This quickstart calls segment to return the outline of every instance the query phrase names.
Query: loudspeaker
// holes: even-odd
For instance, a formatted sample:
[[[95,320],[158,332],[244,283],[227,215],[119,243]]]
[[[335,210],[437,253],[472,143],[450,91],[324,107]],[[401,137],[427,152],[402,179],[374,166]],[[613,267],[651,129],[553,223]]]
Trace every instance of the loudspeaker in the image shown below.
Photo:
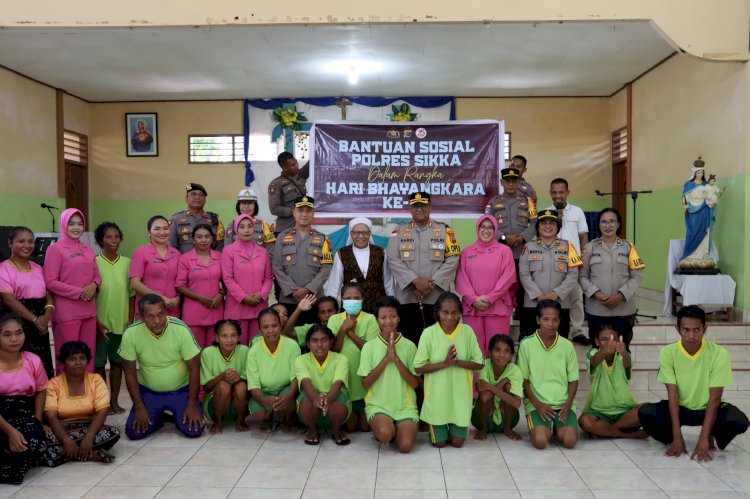
[[[11,226],[0,226],[0,262],[10,258],[10,248],[8,243],[9,239],[10,233],[13,227]]]

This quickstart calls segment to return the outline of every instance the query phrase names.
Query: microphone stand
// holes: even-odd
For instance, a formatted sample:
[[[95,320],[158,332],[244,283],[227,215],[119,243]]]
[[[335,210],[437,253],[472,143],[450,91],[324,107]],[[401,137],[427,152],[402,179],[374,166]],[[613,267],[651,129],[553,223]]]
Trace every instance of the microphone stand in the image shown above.
[[[636,245],[637,213],[637,201],[639,194],[650,194],[654,192],[651,190],[614,192],[604,193],[596,189],[594,193],[601,197],[609,195],[630,195],[633,201],[633,245]],[[654,319],[658,318],[655,316],[638,313],[638,309],[636,309],[636,322],[638,322],[638,317],[644,317]]]
[[[55,227],[55,216],[53,212],[51,207],[47,206],[46,207],[51,217],[52,221],[52,233],[54,233],[56,232]]]

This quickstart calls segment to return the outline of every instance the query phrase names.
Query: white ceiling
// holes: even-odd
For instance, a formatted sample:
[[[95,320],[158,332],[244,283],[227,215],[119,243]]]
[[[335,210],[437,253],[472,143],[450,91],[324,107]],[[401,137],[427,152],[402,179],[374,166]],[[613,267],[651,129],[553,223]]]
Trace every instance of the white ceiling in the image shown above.
[[[394,25],[201,27],[163,28],[0,28],[0,64],[28,76],[91,101],[127,101],[357,95],[379,96],[432,95],[478,96],[607,96],[676,50],[645,22],[612,22],[516,24],[416,24]],[[328,73],[323,69],[327,63],[352,56],[382,63],[381,72],[361,76],[357,86],[349,85],[346,75]]]

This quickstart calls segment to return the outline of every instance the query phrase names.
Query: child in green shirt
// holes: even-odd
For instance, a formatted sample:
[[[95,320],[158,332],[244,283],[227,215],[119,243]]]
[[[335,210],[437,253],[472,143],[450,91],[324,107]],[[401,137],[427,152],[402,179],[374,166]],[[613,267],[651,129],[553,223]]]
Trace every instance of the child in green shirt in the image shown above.
[[[210,417],[213,422],[210,430],[210,434],[221,434],[224,420],[234,420],[237,432],[243,432],[249,429],[245,421],[248,408],[248,393],[245,370],[249,350],[247,346],[239,344],[241,331],[239,322],[229,319],[217,321],[214,327],[217,344],[206,348],[201,355],[201,365],[200,380],[206,393],[203,400],[204,413]]]
[[[632,360],[621,335],[611,326],[604,324],[595,339],[595,345],[587,354],[588,369],[591,380],[591,385],[585,407],[579,419],[579,424],[583,430],[596,437],[623,438],[647,438],[647,434],[639,429],[638,406],[628,386],[631,375]]]
[[[409,453],[416,439],[419,419],[416,401],[415,388],[419,386],[419,378],[415,375],[413,364],[417,349],[416,345],[398,332],[400,302],[393,297],[383,296],[374,303],[374,310],[380,331],[379,335],[365,344],[362,349],[358,373],[362,378],[362,384],[367,391],[365,411],[377,441],[386,445],[395,440],[401,453]]]
[[[659,372],[657,380],[666,385],[668,400],[644,404],[639,408],[638,415],[644,429],[651,437],[669,446],[664,455],[678,457],[687,452],[681,426],[701,426],[700,436],[690,458],[701,462],[712,461],[711,451],[717,446],[722,450],[739,434],[744,433],[748,427],[748,417],[735,406],[721,400],[724,388],[733,385],[731,360],[726,349],[704,338],[707,329],[705,312],[699,306],[691,305],[681,308],[677,315],[677,329],[681,337],[680,341],[663,347],[659,354]]]
[[[552,300],[540,300],[536,306],[537,321],[539,328],[534,335],[528,336],[521,341],[517,361],[524,379],[525,406],[531,443],[538,449],[546,448],[554,432],[564,447],[573,448],[578,440],[578,425],[576,417],[575,395],[577,390],[579,376],[577,358],[574,346],[571,342],[557,333],[560,321],[561,307],[559,302]]]
[[[482,369],[483,356],[474,332],[471,328],[460,321],[461,302],[457,295],[445,291],[438,298],[434,306],[436,323],[424,330],[420,338],[418,349],[414,362],[415,372],[424,376],[424,400],[421,411],[421,419],[430,425],[430,436],[433,447],[444,447],[449,443],[455,447],[461,447],[467,437],[472,411],[472,396],[473,372]]]
[[[511,429],[518,424],[519,418],[518,410],[520,406],[523,393],[523,378],[517,365],[512,362],[514,351],[514,342],[508,335],[496,334],[489,340],[488,347],[490,359],[485,360],[484,367],[479,373],[476,385],[478,395],[472,416],[472,423],[478,430],[473,438],[480,440],[486,440],[488,432],[493,433],[503,433],[510,439],[516,441],[522,438]]]
[[[311,310],[313,305],[316,305],[319,324],[327,325],[330,317],[339,312],[339,305],[336,298],[329,296],[322,296],[318,300],[314,294],[309,294],[302,299],[287,320],[283,321],[282,328],[282,334],[298,341],[299,346],[306,351],[307,346],[306,341],[306,335],[312,324],[295,325],[302,313]]]

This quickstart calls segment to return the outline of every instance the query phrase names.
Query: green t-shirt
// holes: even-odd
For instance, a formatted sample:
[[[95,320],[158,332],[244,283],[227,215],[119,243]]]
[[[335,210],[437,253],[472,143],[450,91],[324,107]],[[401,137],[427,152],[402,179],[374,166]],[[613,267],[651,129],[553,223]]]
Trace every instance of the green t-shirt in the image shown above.
[[[347,393],[347,386],[349,375],[349,365],[347,359],[342,355],[335,352],[329,351],[328,358],[320,365],[312,352],[307,354],[298,356],[294,363],[294,377],[297,379],[300,392],[303,391],[301,384],[304,379],[310,379],[315,389],[319,392],[328,392],[334,382],[339,380],[343,382],[342,393]]]
[[[517,357],[517,364],[525,381],[528,380],[537,398],[557,411],[568,398],[568,384],[579,379],[577,356],[573,344],[568,340],[558,335],[549,349],[545,347],[537,331],[534,335],[528,336],[521,341]],[[529,399],[524,398],[526,414],[536,410]],[[574,401],[570,410],[576,411],[576,405]]]
[[[606,360],[595,366],[591,366],[591,358],[598,353],[598,349],[594,347],[587,354],[587,364],[591,382],[589,393],[583,412],[594,411],[606,415],[616,416],[624,413],[637,405],[636,401],[629,388],[629,382],[631,375],[631,370],[624,367],[623,358],[620,354],[615,354],[612,366],[607,365]]]
[[[185,362],[198,355],[201,351],[187,325],[178,319],[168,316],[166,328],[161,335],[156,336],[148,329],[143,321],[137,321],[125,330],[118,353],[122,358],[128,361],[137,361],[139,365],[138,376],[139,383],[154,391],[161,392],[175,391],[189,384],[189,373]]]
[[[680,341],[673,343],[662,348],[659,355],[659,372],[656,380],[665,384],[674,384],[678,387],[679,405],[692,410],[702,410],[706,408],[709,398],[709,388],[728,387],[734,384],[730,357],[726,349],[704,338],[701,347],[693,357],[685,350]]]
[[[241,379],[246,379],[245,371],[246,361],[249,350],[248,346],[238,344],[228,358],[224,357],[218,346],[211,346],[204,349],[201,355],[201,361],[200,382],[203,386],[228,369],[234,369],[239,375]]]
[[[101,254],[95,258],[101,278],[101,282],[96,299],[97,319],[101,323],[114,334],[122,335],[129,321],[129,307],[130,297],[135,296],[135,291],[130,287],[129,276],[130,258],[119,255],[113,263],[108,260]]]
[[[281,336],[276,351],[271,353],[262,337],[260,341],[250,349],[245,368],[248,385],[248,390],[259,389],[268,393],[277,393],[289,385],[295,376],[294,367],[295,361],[300,355],[300,347],[290,338]]]
[[[307,331],[315,324],[306,324],[301,326],[295,326],[293,330],[295,335],[296,335],[298,346],[302,348],[306,346],[306,337]],[[250,341],[250,346],[252,347],[259,343],[262,338],[262,334],[256,334]],[[290,339],[292,338],[285,335],[281,335]]]
[[[472,408],[472,391],[473,371],[455,366],[452,366],[424,375],[424,399],[420,416],[422,420],[432,425],[452,424],[464,427],[469,427]],[[446,359],[450,345],[455,345],[458,360],[482,364],[484,359],[475,334],[471,327],[460,322],[453,333],[448,336],[437,323],[422,332],[414,362],[415,369],[428,364],[440,363]]]
[[[342,348],[340,353],[346,357],[349,363],[349,372],[348,393],[351,401],[355,401],[364,399],[367,392],[363,386],[360,378],[357,374],[360,362],[361,351],[354,342],[347,336],[343,342]],[[379,336],[380,330],[374,315],[361,311],[357,318],[357,323],[355,329],[355,333],[358,337],[367,342]],[[329,317],[328,326],[335,335],[337,336],[346,317],[347,313],[341,313]]]
[[[499,377],[495,377],[491,359],[485,359],[483,368],[478,375],[478,380],[483,380],[490,384],[495,385],[502,380],[508,378],[510,385],[510,393],[519,397],[523,397],[523,378],[520,370],[517,365],[511,362],[506,365],[506,367]],[[499,426],[502,422],[501,400],[498,396],[493,397],[494,409],[492,416],[492,420]]]
[[[418,415],[415,390],[407,383],[393,362],[389,362],[382,373],[368,390],[364,399],[366,404],[365,412],[368,418],[372,418],[375,414],[382,413],[387,415],[394,420],[417,419]],[[372,372],[387,354],[388,342],[379,335],[375,338],[369,341],[363,346],[357,376],[366,377]],[[412,341],[400,335],[395,342],[396,354],[404,365],[411,373],[415,374],[413,365],[417,350],[416,346]]]

